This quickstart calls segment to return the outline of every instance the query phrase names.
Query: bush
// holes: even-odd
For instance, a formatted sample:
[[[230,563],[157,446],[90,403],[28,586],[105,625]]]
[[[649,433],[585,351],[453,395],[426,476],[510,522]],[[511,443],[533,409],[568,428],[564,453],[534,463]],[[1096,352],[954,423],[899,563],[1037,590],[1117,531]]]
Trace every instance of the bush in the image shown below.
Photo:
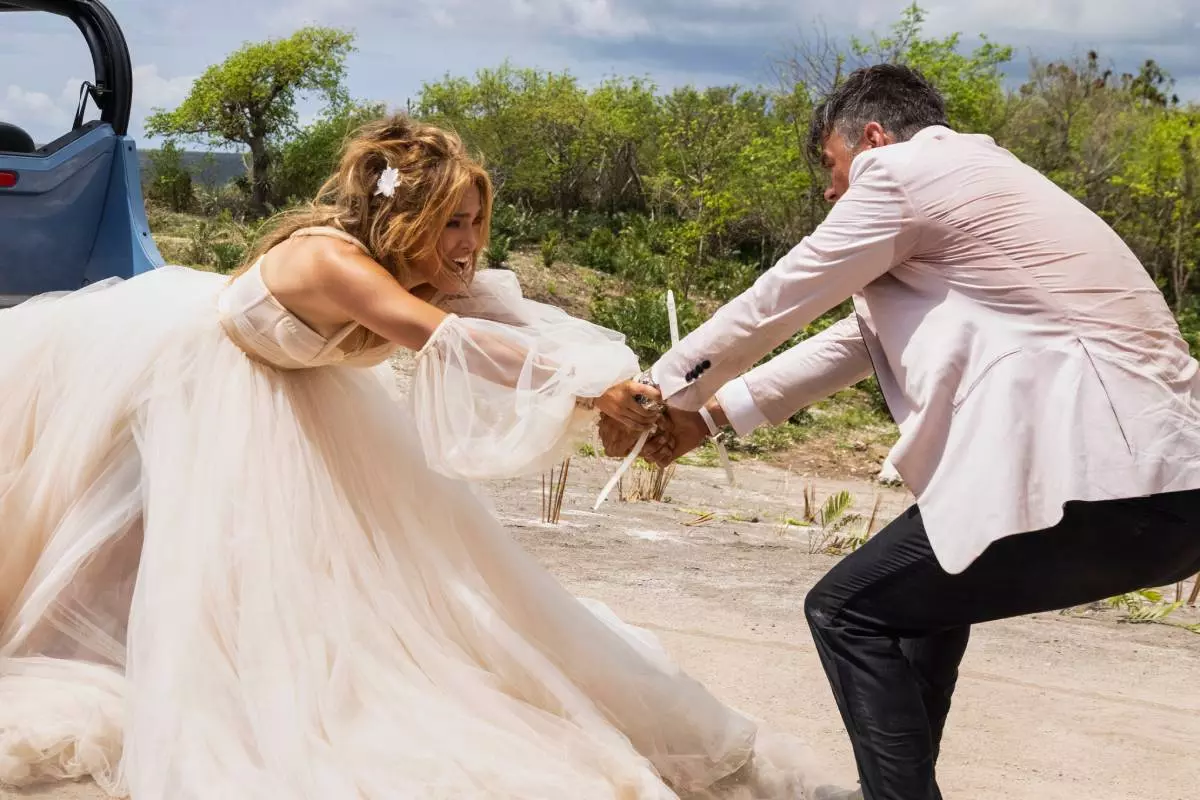
[[[492,235],[485,251],[485,257],[489,267],[498,268],[504,267],[510,255],[511,250],[509,237],[502,235]]]
[[[756,429],[743,437],[732,436],[727,443],[728,452],[759,456],[788,449],[808,436],[808,432],[803,426],[790,422],[779,425],[765,425]]]
[[[1177,316],[1183,338],[1188,343],[1190,351],[1193,357],[1200,359],[1200,302],[1195,302],[1189,307],[1180,312]]]
[[[673,260],[672,245],[677,222],[640,215],[626,217],[626,223],[616,238],[615,274],[638,285],[660,289],[673,285],[678,289],[678,285],[672,278],[678,274],[678,270],[672,268]]]
[[[216,271],[223,273],[229,273],[240,267],[246,256],[247,248],[240,243],[229,241],[219,241],[213,243],[211,247],[212,257],[211,262]]]
[[[314,197],[322,184],[336,170],[344,141],[364,124],[384,116],[387,110],[383,104],[351,104],[323,116],[299,132],[279,149],[270,176],[272,206],[281,208],[299,201],[307,201]]]
[[[655,252],[646,240],[623,233],[618,244],[615,262],[615,274],[639,286],[660,288],[667,284],[669,272],[667,258],[663,255]]]
[[[608,215],[595,211],[577,209],[568,214],[565,221],[559,216],[557,224],[562,227],[565,238],[577,242],[582,242],[588,239],[591,234],[600,229],[606,229],[613,233],[612,220]]]
[[[564,232],[565,224],[562,218],[551,212],[536,212],[512,203],[496,202],[492,208],[491,229],[492,234],[506,236],[513,247],[532,244],[541,244],[552,231],[561,239]]]
[[[670,346],[670,331],[664,291],[641,290],[628,296],[614,298],[599,296],[594,299],[592,305],[592,318],[597,324],[624,334],[628,345],[636,353],[643,364],[654,363]],[[677,311],[681,338],[703,321],[692,303],[677,298]]]
[[[619,242],[617,236],[607,227],[594,228],[586,239],[575,246],[574,255],[577,262],[582,265],[605,273],[616,274],[618,269],[619,251]]]
[[[160,150],[148,152],[150,180],[146,193],[149,200],[164,205],[174,212],[185,212],[191,209],[195,200],[192,174],[183,166],[182,153],[172,141],[168,140]]]
[[[532,227],[529,212],[510,203],[496,202],[493,207],[490,227],[493,240],[502,237],[506,239],[510,245],[528,241],[529,233]]]
[[[221,187],[211,188],[200,187],[196,192],[196,209],[202,217],[215,218],[225,215],[240,224],[256,218],[247,183],[234,181]]]
[[[236,223],[227,210],[213,218],[202,218],[191,228],[182,255],[182,260],[189,266],[207,268],[224,273],[231,272],[241,266],[255,234],[255,227]]]
[[[704,293],[722,302],[727,302],[743,292],[751,286],[760,274],[756,265],[737,261],[732,259],[714,259],[705,265],[697,280],[693,285]]]
[[[560,249],[560,234],[555,230],[551,230],[546,233],[541,242],[541,258],[544,267],[548,269],[552,267],[558,258]]]

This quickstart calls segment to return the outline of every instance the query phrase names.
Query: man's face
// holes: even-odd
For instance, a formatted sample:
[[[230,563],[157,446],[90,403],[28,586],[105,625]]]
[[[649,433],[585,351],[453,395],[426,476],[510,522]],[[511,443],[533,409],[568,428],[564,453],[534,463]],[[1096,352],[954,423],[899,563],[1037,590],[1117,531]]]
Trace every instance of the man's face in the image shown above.
[[[823,195],[829,203],[836,203],[849,188],[849,175],[852,162],[857,155],[865,150],[894,143],[895,139],[876,122],[870,122],[864,128],[854,145],[849,144],[844,136],[836,129],[826,138],[822,152],[822,165],[829,173],[829,185]]]

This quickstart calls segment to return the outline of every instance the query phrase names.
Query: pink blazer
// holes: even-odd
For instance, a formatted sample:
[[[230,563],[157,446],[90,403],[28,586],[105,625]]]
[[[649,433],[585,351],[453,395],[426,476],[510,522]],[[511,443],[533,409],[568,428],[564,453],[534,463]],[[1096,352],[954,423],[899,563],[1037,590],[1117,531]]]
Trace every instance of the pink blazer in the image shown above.
[[[654,364],[653,373],[671,406],[695,410],[716,394],[743,430],[757,422],[781,423],[799,409],[875,372],[902,434],[890,458],[917,498],[934,552],[947,572],[961,572],[993,541],[1008,535],[1050,527],[1060,519],[1065,501],[1105,499],[1200,488],[1200,372],[1163,297],[1133,253],[1099,217],[989,138],[930,126],[907,142],[864,151],[852,163],[850,187],[820,226],[760,278]],[[741,374],[798,330],[851,296],[857,313],[754,370]]]

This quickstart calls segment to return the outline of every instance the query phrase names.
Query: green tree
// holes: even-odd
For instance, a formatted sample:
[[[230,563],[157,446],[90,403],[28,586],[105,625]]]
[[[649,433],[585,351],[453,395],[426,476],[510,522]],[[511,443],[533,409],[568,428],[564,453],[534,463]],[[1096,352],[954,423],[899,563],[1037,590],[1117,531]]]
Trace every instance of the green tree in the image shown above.
[[[1194,285],[1200,254],[1200,192],[1197,183],[1197,149],[1200,145],[1200,113],[1184,113],[1151,106],[1139,114],[1135,136],[1137,146],[1125,149],[1118,168],[1110,181],[1116,200],[1104,208],[1115,228],[1139,255],[1145,267],[1163,290],[1177,313],[1185,312],[1194,300]]]
[[[585,203],[593,174],[600,157],[594,117],[588,103],[588,94],[570,74],[518,68],[506,63],[496,69],[479,71],[473,80],[449,77],[423,86],[415,111],[422,118],[455,129],[476,150],[484,153],[495,182],[509,202],[523,202],[535,208],[557,210],[562,218]]]
[[[915,2],[903,12],[900,20],[894,24],[889,35],[882,37],[874,36],[870,42],[851,38],[851,49],[861,64],[882,63],[905,64],[921,71],[941,92],[946,102],[948,121],[953,128],[967,132],[992,133],[1002,125],[1005,119],[1007,106],[1001,67],[1012,59],[1012,47],[997,45],[981,35],[982,44],[969,54],[960,53],[961,34],[955,33],[941,39],[921,37],[926,14]]]
[[[416,106],[416,114],[424,119],[456,130],[473,149],[486,155],[487,163],[498,190],[511,202],[522,200],[544,204],[548,180],[544,168],[543,148],[535,137],[528,113],[530,85],[539,81],[543,73],[533,70],[523,70],[506,63],[495,69],[479,70],[474,80],[448,76],[440,81],[423,85]]]
[[[192,175],[184,166],[181,152],[173,140],[167,140],[160,149],[148,151],[150,181],[147,191],[148,199],[162,204],[176,212],[186,212],[192,207],[194,200],[194,191]]]
[[[648,199],[644,177],[653,170],[658,154],[658,131],[663,123],[654,84],[638,79],[610,79],[589,94],[588,101],[594,122],[593,132],[597,161],[592,177],[593,182],[592,195],[597,207],[611,216],[620,210],[636,209],[644,212]]]
[[[659,133],[659,165],[652,182],[658,202],[684,220],[676,235],[673,284],[686,299],[712,253],[712,247],[728,243],[722,240],[730,225],[746,212],[746,198],[736,191],[734,178],[742,145],[752,137],[763,115],[767,101],[764,93],[731,86],[700,89],[693,87],[678,88],[662,100],[663,123]]]
[[[351,103],[325,111],[322,116],[284,143],[275,157],[270,189],[273,205],[280,206],[315,196],[323,182],[335,171],[346,139],[365,123],[385,116],[387,112],[385,104],[369,103]]]
[[[267,210],[273,156],[291,134],[295,134],[298,117],[295,107],[299,93],[313,93],[324,98],[328,107],[336,107],[348,101],[343,87],[345,58],[353,49],[353,34],[330,28],[304,27],[286,39],[244,45],[220,64],[209,67],[194,83],[189,95],[180,106],[172,111],[157,109],[145,122],[148,135],[202,141],[215,146],[239,145],[248,148],[251,158],[251,196],[254,207],[262,214]]]

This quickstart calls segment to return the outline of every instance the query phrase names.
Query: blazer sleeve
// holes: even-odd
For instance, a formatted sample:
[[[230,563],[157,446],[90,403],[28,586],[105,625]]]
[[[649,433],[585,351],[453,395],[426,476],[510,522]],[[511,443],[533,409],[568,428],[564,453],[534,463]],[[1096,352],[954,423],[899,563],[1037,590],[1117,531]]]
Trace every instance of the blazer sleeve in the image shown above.
[[[750,288],[724,306],[656,362],[651,371],[669,405],[687,410],[697,410],[724,384],[739,375],[796,332],[908,258],[916,249],[920,230],[918,214],[904,190],[878,153],[886,147],[864,152],[854,160],[850,187],[815,231],[764,273]]]
[[[820,333],[802,341],[778,356],[726,384],[717,392],[716,397],[734,429],[741,436],[762,424],[780,424],[802,409],[868,377],[874,369],[855,314],[851,314]]]

